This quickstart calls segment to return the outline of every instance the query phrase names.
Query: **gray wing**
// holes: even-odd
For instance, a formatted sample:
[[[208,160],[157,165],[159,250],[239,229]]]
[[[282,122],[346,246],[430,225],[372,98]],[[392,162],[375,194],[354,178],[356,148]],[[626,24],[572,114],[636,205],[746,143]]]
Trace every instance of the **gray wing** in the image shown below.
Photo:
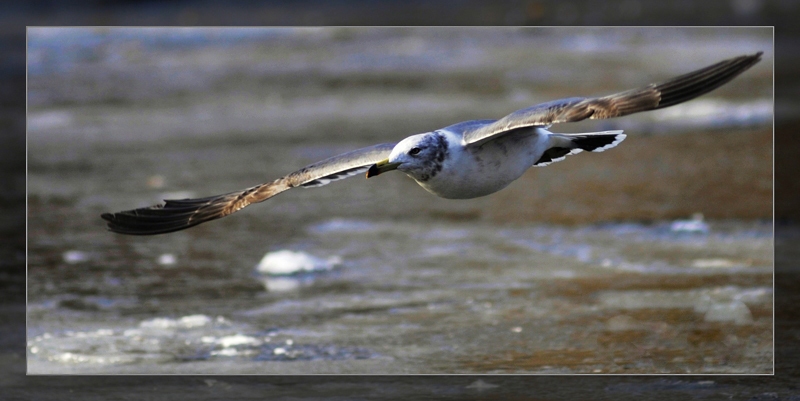
[[[107,221],[108,229],[117,233],[133,235],[152,235],[182,230],[205,222],[227,216],[253,203],[261,202],[293,187],[317,187],[367,171],[373,164],[388,157],[395,144],[386,143],[360,149],[329,158],[307,166],[276,180],[239,191],[205,198],[174,200],[165,200],[165,204],[114,213],[105,213],[100,216]]]
[[[544,103],[516,111],[490,124],[479,125],[463,132],[463,141],[464,145],[482,142],[495,136],[504,134],[518,128],[537,126],[546,126],[557,123],[572,122],[588,119],[604,119],[623,116],[639,112],[664,108],[687,101],[718,88],[760,61],[762,52],[729,59],[669,80],[661,83],[655,83],[639,88],[602,97],[591,98],[573,97]]]

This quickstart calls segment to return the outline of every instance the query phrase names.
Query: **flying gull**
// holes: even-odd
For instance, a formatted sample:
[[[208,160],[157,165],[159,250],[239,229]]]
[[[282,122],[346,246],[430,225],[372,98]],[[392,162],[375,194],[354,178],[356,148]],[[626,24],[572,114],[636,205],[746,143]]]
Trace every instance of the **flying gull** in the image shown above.
[[[229,215],[251,204],[261,202],[289,189],[297,187],[308,188],[317,187],[362,173],[368,178],[393,170],[399,170],[412,178],[427,191],[444,198],[465,199],[483,196],[499,191],[517,179],[531,166],[546,166],[582,151],[601,152],[616,146],[627,137],[620,131],[568,134],[553,133],[548,130],[552,124],[618,117],[644,111],[660,109],[687,101],[718,88],[760,61],[762,52],[729,59],[666,81],[606,96],[589,98],[573,97],[544,103],[516,111],[498,120],[471,120],[406,138],[398,143],[384,143],[352,151],[314,163],[278,179],[236,192],[196,199],[165,200],[165,204],[101,215],[112,232],[133,235],[150,235],[174,232]]]

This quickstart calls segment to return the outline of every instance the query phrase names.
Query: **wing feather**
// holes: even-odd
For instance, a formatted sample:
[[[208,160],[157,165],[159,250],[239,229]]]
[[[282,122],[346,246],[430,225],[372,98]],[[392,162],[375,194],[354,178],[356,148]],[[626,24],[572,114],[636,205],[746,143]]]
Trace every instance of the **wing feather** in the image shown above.
[[[590,98],[573,97],[544,103],[516,111],[492,123],[474,127],[470,130],[464,130],[463,141],[464,145],[480,143],[519,128],[535,126],[546,126],[557,123],[572,122],[588,119],[604,119],[622,116],[639,112],[664,108],[687,101],[718,88],[760,61],[762,52],[754,54],[732,58],[674,78],[661,83],[650,84],[642,87],[602,97]]]
[[[108,229],[117,233],[133,235],[150,235],[174,232],[229,215],[251,204],[261,202],[293,187],[315,187],[346,178],[367,170],[373,164],[388,157],[394,146],[392,142],[360,149],[332,157],[310,165],[271,182],[265,183],[239,191],[209,197],[192,199],[166,200],[164,204],[114,213],[105,213],[100,216],[107,221]]]

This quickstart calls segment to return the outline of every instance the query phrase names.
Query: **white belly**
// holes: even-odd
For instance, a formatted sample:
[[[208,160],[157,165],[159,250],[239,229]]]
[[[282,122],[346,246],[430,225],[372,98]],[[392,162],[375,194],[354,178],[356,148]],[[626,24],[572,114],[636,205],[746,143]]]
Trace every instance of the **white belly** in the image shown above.
[[[489,141],[477,147],[459,148],[459,151],[451,150],[448,162],[444,164],[441,172],[427,181],[416,181],[426,190],[440,197],[451,199],[468,199],[488,195],[504,188],[517,179],[540,158],[547,147],[543,146],[547,141],[548,132],[540,129],[532,129],[526,133],[517,133]]]

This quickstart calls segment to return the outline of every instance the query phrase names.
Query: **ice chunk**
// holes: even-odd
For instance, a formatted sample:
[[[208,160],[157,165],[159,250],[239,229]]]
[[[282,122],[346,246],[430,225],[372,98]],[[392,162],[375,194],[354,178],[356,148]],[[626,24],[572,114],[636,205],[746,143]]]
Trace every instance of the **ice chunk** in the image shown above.
[[[177,326],[177,324],[175,320],[167,318],[155,318],[150,320],[142,321],[139,326],[142,328],[153,329],[164,329],[173,328]]]
[[[210,323],[212,319],[210,317],[200,314],[196,315],[183,316],[180,320],[180,325],[187,328],[198,327],[206,325]]]
[[[703,221],[704,217],[702,213],[695,213],[690,220],[677,220],[673,222],[670,226],[670,230],[674,232],[700,233],[705,234],[709,232],[709,225]]]
[[[341,263],[341,257],[335,256],[325,259],[318,258],[301,252],[295,252],[287,250],[278,251],[267,253],[262,259],[257,266],[257,271],[264,274],[277,275],[287,275],[301,272],[320,271],[330,270]]]
[[[692,262],[692,266],[698,268],[725,268],[740,267],[745,265],[741,263],[730,260],[722,258],[712,258],[708,259],[696,259]]]
[[[217,342],[225,348],[233,347],[237,345],[260,345],[260,341],[253,337],[247,336],[241,334],[237,334],[220,338]]]
[[[754,288],[741,290],[741,291],[733,296],[733,299],[739,301],[746,303],[771,303],[772,295],[772,288],[762,287],[760,288]]]
[[[89,255],[85,252],[77,250],[72,250],[63,252],[62,257],[65,262],[71,264],[75,264],[85,262],[89,260]]]
[[[752,315],[748,307],[742,301],[735,301],[728,303],[718,303],[711,305],[707,312],[706,312],[704,320],[711,322],[733,322],[739,325],[752,323],[753,321]]]
[[[152,329],[172,329],[180,327],[183,328],[189,328],[200,327],[209,324],[212,320],[207,316],[199,314],[197,315],[193,315],[185,316],[177,320],[169,318],[156,318],[140,322],[140,328]]]
[[[52,111],[48,112],[29,113],[27,123],[29,131],[36,131],[52,129],[61,129],[72,124],[74,119],[71,113],[64,111]]]
[[[157,261],[158,264],[164,266],[173,265],[175,264],[177,260],[174,254],[167,253],[165,254],[160,255]]]
[[[215,350],[211,352],[211,355],[216,356],[236,356],[239,352],[234,348],[224,348],[221,350]]]
[[[263,280],[266,290],[272,292],[283,292],[295,290],[299,288],[301,283],[298,279],[290,277],[277,277],[275,278],[267,278]]]

